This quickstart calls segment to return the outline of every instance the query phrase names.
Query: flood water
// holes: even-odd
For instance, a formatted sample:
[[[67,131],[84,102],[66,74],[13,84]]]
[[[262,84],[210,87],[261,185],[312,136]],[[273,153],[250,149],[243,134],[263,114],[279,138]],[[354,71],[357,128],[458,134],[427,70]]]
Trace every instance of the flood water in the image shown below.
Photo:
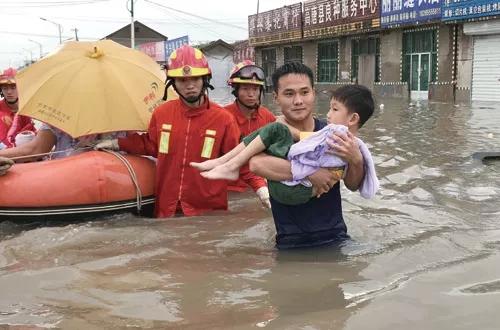
[[[231,195],[230,212],[218,212],[202,217],[156,220],[136,217],[129,214],[58,226],[16,224],[11,222],[0,222],[0,329],[31,329],[50,328],[73,329],[257,329],[500,329],[500,283],[500,160],[483,164],[472,160],[471,154],[478,151],[500,151],[500,106],[495,104],[476,104],[468,106],[389,99],[377,100],[384,105],[361,130],[360,137],[371,147],[382,188],[374,200],[366,200],[342,187],[344,214],[352,239],[339,247],[279,252],[273,247],[275,231],[270,212],[263,209],[251,193]],[[327,110],[327,98],[321,94],[317,115],[323,118]],[[222,92],[213,96],[218,101],[229,98]]]

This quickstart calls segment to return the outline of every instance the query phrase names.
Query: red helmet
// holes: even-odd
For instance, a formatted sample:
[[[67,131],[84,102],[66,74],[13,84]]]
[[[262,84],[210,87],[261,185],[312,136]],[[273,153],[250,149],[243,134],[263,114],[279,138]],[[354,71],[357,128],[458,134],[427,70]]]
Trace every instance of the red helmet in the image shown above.
[[[3,85],[14,85],[16,84],[15,77],[17,72],[16,69],[10,67],[10,68],[5,69],[1,75],[0,76],[0,86]]]
[[[172,52],[169,58],[168,65],[167,78],[186,77],[190,77],[211,76],[211,71],[205,57],[201,51],[188,45],[182,45],[181,47]]]
[[[263,86],[265,79],[265,75],[263,69],[255,64],[255,63],[249,60],[245,60],[239,63],[232,69],[228,83],[229,85],[238,84],[251,84]]]

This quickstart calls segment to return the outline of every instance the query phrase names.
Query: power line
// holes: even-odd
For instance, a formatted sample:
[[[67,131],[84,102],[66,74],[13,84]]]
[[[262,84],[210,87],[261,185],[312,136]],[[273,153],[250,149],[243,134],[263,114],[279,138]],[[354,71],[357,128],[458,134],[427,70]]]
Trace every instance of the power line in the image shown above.
[[[19,35],[31,36],[44,37],[51,38],[55,38],[59,39],[59,36],[43,34],[32,33],[28,32],[22,32],[4,31],[0,31],[0,34]],[[98,40],[102,38],[98,37],[79,37],[80,40],[84,39],[87,40]],[[61,37],[66,39],[70,38],[73,38],[73,36],[63,36]]]
[[[192,25],[197,26],[207,32],[211,34],[216,36],[220,36],[220,33],[217,32],[210,29],[206,28],[203,27],[198,24],[188,20],[180,17],[174,14],[170,13],[169,14],[187,23]]]
[[[8,9],[15,8],[36,8],[68,6],[72,6],[101,3],[111,1],[109,0],[85,0],[83,1],[76,1],[68,2],[70,1],[47,2],[22,2],[2,3],[3,7]]]
[[[205,20],[219,24],[231,27],[238,29],[244,30],[246,31],[247,29],[243,27],[235,25],[212,19],[197,15],[187,12],[170,7],[148,0],[144,0],[144,1],[167,9],[173,11],[177,12],[190,16]]]
[[[60,16],[49,16],[53,19],[64,21],[70,21],[89,22],[89,21],[97,23],[127,23],[130,21],[127,19],[121,19],[90,17],[71,17],[71,18]],[[140,21],[146,23],[166,24],[168,25],[172,24],[176,24],[187,21],[176,16],[175,15],[176,19],[170,20],[172,19],[150,18],[136,18]],[[214,25],[218,25],[221,23],[209,22],[204,23],[198,23],[197,25],[201,27],[206,25],[209,26]],[[7,14],[2,12],[0,16],[4,15],[9,16],[15,15],[20,16],[26,16],[25,14],[17,13],[11,13]],[[246,22],[241,21],[237,21],[231,20],[231,22],[236,23],[246,24]]]

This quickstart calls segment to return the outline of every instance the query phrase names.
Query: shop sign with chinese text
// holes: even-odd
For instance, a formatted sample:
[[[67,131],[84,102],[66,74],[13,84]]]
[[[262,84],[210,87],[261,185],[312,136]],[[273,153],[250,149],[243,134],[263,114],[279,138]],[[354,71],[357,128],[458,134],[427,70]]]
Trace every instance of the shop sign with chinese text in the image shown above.
[[[252,46],[278,42],[298,40],[302,38],[302,3],[297,3],[254,15],[250,15],[248,18],[249,41]]]
[[[164,45],[165,53],[165,55],[167,59],[169,58],[171,53],[175,50],[183,45],[189,45],[189,39],[188,34],[184,36],[173,39],[167,40]]]
[[[483,17],[489,16],[500,15],[500,0],[444,0],[442,10],[442,20],[445,21],[460,20],[464,20]]]
[[[441,12],[442,0],[382,0],[381,11],[381,27],[391,27],[410,24],[414,25],[434,21],[439,21],[441,18]]]
[[[255,61],[255,54],[254,47],[250,46],[248,40],[241,42],[234,45],[233,56],[233,62],[236,63],[243,62],[241,61],[248,60]]]
[[[317,0],[304,3],[304,38],[317,37],[365,32],[375,29],[380,27],[380,0]]]

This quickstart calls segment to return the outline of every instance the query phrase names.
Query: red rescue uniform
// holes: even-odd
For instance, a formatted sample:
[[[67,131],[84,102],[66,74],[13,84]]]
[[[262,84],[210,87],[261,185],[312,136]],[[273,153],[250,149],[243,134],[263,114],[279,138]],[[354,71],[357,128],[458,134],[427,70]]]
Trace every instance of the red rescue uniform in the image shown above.
[[[236,100],[235,102],[225,106],[224,108],[233,115],[239,127],[241,136],[240,138],[246,136],[265,125],[273,122],[277,119],[266,107],[262,106],[252,112],[251,117],[248,119],[240,109]],[[240,178],[236,181],[230,183],[227,190],[241,192],[246,190],[249,185],[254,191],[266,185],[266,180],[258,176],[249,171],[248,165],[244,165],[241,169],[240,174]]]
[[[32,121],[31,118],[24,116],[20,115],[16,115],[8,106],[5,99],[1,99],[0,102],[0,142],[4,144],[8,148],[15,146],[14,142],[17,134],[23,131],[31,131],[35,132],[36,130]]]
[[[156,197],[155,217],[172,217],[179,206],[185,216],[199,215],[210,210],[222,209],[227,211],[227,180],[210,180],[203,178],[198,170],[190,166],[189,162],[200,162],[210,159],[219,157],[234,148],[239,142],[239,130],[234,118],[215,103],[210,102],[207,108],[207,101],[198,108],[189,108],[179,99],[166,102],[155,109],[150,122],[147,134],[134,134],[126,138],[119,139],[120,150],[135,154],[149,155],[157,158],[156,181],[155,193]]]

